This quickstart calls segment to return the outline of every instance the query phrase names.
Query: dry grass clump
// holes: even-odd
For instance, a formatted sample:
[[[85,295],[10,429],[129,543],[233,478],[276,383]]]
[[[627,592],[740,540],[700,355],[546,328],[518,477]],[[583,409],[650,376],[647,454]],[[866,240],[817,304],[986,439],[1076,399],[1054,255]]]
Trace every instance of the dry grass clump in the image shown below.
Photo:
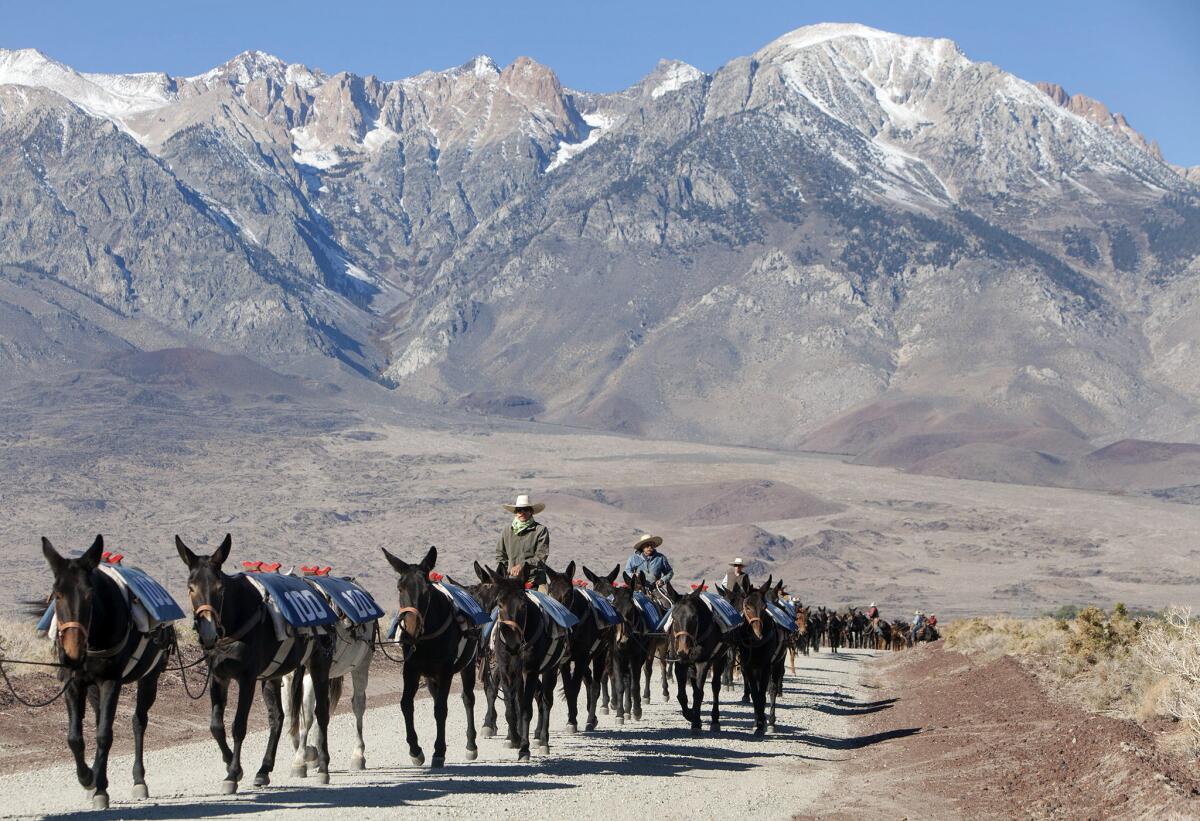
[[[6,658],[44,662],[53,662],[57,661],[53,643],[43,635],[37,633],[33,622],[0,617],[0,656]],[[35,666],[12,664],[4,666],[10,678],[37,673],[45,673],[48,668]]]
[[[959,620],[946,627],[946,648],[991,659],[1007,655],[1025,658],[1037,674],[1048,679],[1055,688],[1094,711],[1143,720],[1162,715],[1184,723],[1187,737],[1179,744],[1193,754],[1200,753],[1200,620],[1183,608],[1172,608],[1159,616],[1136,618],[1120,603],[1110,613],[1094,606],[1075,611],[1072,619],[1053,618],[1017,619],[1005,617]]]
[[[1007,617],[994,617],[986,619],[977,618],[959,619],[948,625],[943,633],[946,648],[968,655],[980,655],[990,660],[1006,655],[1021,656],[1056,655],[1062,651],[1068,638],[1063,623],[1050,618],[1030,619],[1020,619]]]

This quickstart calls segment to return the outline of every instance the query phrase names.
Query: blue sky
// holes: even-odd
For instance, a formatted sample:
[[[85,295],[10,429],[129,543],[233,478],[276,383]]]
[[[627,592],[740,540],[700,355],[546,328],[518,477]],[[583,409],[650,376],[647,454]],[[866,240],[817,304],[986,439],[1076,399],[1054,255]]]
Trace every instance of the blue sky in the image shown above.
[[[899,33],[953,38],[971,59],[990,61],[1026,79],[1054,81],[1105,102],[1162,147],[1167,160],[1200,166],[1200,0],[1164,0],[1068,2],[1013,0],[992,3],[853,0],[776,2],[688,0],[584,0],[477,2],[339,2],[159,1],[0,0],[0,47],[34,47],[81,70],[124,72],[158,70],[184,75],[202,72],[245,49],[258,49],[332,72],[345,70],[392,79],[460,64],[476,54],[490,54],[501,66],[524,54],[553,67],[566,86],[602,92],[627,87],[648,72],[661,57],[681,59],[709,72],[797,27],[817,22],[859,22]]]

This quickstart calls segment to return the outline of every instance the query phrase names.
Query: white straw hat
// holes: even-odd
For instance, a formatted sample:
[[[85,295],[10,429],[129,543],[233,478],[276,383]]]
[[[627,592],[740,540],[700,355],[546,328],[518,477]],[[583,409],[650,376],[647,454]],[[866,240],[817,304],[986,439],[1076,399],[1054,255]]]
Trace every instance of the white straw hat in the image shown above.
[[[730,561],[730,566],[744,566],[744,563],[741,557],[736,557],[731,563]]]
[[[530,508],[534,514],[542,512],[545,508],[545,503],[532,503],[528,494],[521,494],[516,497],[515,501],[512,505],[506,504],[502,505],[504,509],[511,513],[515,513],[517,509],[524,508]]]
[[[639,551],[649,544],[656,548],[660,546],[663,542],[663,538],[647,534],[643,534],[633,547],[633,551]]]

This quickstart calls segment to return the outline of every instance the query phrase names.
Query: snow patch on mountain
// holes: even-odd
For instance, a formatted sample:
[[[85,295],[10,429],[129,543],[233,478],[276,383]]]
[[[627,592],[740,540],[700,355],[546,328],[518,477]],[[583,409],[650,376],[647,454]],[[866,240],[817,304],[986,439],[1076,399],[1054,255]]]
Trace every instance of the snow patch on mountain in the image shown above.
[[[573,143],[561,142],[554,156],[546,169],[548,173],[562,166],[574,157],[582,153],[597,142],[600,138],[613,124],[614,118],[607,114],[596,112],[583,115],[583,119],[589,128],[587,134],[581,141]]]
[[[656,99],[664,95],[677,90],[706,76],[700,70],[686,63],[675,61],[666,66],[661,81],[651,92],[651,96]]]

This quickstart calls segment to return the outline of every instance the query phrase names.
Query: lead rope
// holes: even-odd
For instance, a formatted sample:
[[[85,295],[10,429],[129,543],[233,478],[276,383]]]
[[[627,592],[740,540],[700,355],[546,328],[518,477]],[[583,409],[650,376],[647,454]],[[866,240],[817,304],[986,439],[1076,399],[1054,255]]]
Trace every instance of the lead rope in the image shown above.
[[[195,666],[206,660],[207,656],[201,655],[196,661],[184,666],[182,655],[178,643],[178,634],[172,631],[172,642],[173,650],[179,662],[178,670],[185,693],[190,700],[197,700],[203,696],[207,689],[211,679],[212,671],[211,665],[207,665],[204,683],[199,691],[194,696],[188,685],[185,670]]]
[[[0,653],[0,675],[11,694],[16,700],[27,708],[36,709],[48,706],[62,697],[70,683],[69,677],[62,687],[55,695],[45,702],[35,703],[26,700],[18,693],[9,679],[7,672],[3,666],[4,662],[37,666],[46,666],[62,668],[64,665],[57,663],[23,661],[6,659]]]
[[[402,642],[388,641],[382,640],[378,619],[375,623],[373,642],[376,648],[380,650],[385,657],[390,661],[397,664],[404,664],[403,658],[397,659],[392,657],[385,648],[389,644],[399,644]]]

